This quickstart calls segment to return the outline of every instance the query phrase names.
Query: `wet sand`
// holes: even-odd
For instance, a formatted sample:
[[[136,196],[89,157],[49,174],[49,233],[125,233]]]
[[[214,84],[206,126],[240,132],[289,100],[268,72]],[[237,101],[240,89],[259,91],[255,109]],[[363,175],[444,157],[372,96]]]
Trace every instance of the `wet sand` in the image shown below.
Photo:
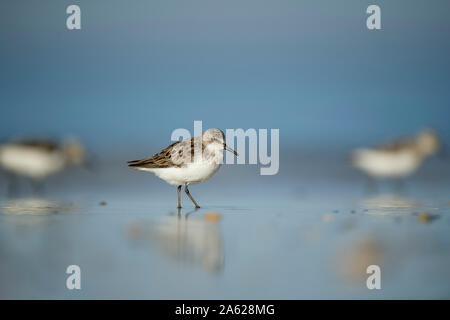
[[[45,195],[30,197],[26,188],[20,196],[9,198],[1,197],[0,207],[0,298],[67,299],[141,298],[147,299],[262,299],[341,298],[450,298],[450,212],[449,171],[446,166],[435,163],[428,164],[413,178],[407,181],[406,189],[399,192],[384,183],[378,193],[366,193],[364,179],[350,168],[323,164],[319,161],[306,161],[298,169],[293,163],[282,166],[279,176],[259,176],[255,166],[230,166],[222,169],[209,181],[189,189],[202,208],[196,211],[187,197],[182,198],[184,208],[178,213],[176,207],[176,189],[150,175],[117,168],[114,163],[95,174],[77,171],[49,180]],[[73,264],[81,267],[81,290],[66,290],[66,267]],[[381,290],[368,290],[366,286],[366,267],[373,264],[381,267]]]

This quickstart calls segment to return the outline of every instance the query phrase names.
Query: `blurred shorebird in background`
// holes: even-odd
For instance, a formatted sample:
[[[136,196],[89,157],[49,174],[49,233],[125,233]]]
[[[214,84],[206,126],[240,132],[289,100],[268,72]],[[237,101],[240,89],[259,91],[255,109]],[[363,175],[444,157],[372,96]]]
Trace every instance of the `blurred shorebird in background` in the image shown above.
[[[50,140],[26,140],[12,141],[0,144],[0,166],[7,174],[9,178],[9,193],[10,195],[16,192],[16,183],[17,177],[24,177],[29,179],[36,192],[43,188],[43,181],[48,177],[62,171],[66,168],[72,166],[80,166],[85,164],[85,149],[76,139],[72,138],[62,143]]]
[[[435,154],[443,147],[439,137],[435,131],[428,129],[411,138],[394,141],[376,148],[363,148],[355,150],[352,156],[352,165],[366,173],[369,178],[380,179],[397,179],[398,181],[411,175],[419,168],[426,159]]]
[[[203,132],[202,136],[179,141],[172,144],[152,157],[138,160],[129,161],[128,165],[134,169],[151,172],[168,183],[177,186],[178,194],[178,208],[181,208],[180,192],[183,185],[185,186],[185,192],[194,204],[196,208],[200,207],[188,190],[188,185],[202,182],[210,178],[219,168],[222,162],[224,149],[233,153],[237,156],[237,152],[228,147],[225,142],[225,135],[220,129],[210,129]]]

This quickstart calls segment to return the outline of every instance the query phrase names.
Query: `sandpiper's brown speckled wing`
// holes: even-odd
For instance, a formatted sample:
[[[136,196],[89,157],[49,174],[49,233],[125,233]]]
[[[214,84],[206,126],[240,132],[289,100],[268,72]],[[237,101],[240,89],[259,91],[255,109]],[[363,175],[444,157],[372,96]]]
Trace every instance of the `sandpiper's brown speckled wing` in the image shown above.
[[[405,138],[403,139],[399,139],[385,144],[378,147],[378,150],[383,151],[394,152],[407,148],[413,148],[415,145],[415,141],[411,139]]]
[[[16,143],[19,145],[29,147],[33,147],[41,149],[48,151],[53,151],[59,148],[59,146],[56,142],[49,140],[39,140],[35,139],[37,140],[21,140]]]
[[[185,150],[190,150],[192,155],[194,151],[194,138],[186,139],[187,140],[178,141],[172,144],[150,158],[128,161],[128,166],[136,168],[169,168],[174,167],[178,168],[183,166],[183,162],[179,161],[179,159],[183,159]],[[177,160],[171,158],[176,155]],[[187,149],[188,146],[191,149]]]

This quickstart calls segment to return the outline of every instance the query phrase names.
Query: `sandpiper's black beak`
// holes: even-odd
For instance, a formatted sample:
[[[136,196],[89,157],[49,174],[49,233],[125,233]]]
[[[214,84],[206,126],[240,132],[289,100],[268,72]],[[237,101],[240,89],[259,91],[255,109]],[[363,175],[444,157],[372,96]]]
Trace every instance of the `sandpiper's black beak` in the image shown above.
[[[233,153],[234,155],[238,156],[238,153],[229,147],[225,144],[224,145],[224,150],[226,150]]]

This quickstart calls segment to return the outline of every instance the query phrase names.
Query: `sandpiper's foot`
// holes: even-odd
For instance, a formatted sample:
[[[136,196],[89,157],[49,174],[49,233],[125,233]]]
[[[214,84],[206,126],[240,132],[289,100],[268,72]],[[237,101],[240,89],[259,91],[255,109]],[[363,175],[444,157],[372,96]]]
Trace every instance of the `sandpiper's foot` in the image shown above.
[[[176,208],[180,209],[181,207],[180,193],[181,191],[182,186],[180,184],[177,188],[178,194],[178,207]]]
[[[194,204],[197,209],[201,207],[198,204],[191,195],[188,189],[188,187],[189,186],[185,185],[185,191],[188,196]]]
[[[194,213],[198,210],[198,207],[195,208],[195,209],[185,214],[185,219],[187,220],[190,215]]]

